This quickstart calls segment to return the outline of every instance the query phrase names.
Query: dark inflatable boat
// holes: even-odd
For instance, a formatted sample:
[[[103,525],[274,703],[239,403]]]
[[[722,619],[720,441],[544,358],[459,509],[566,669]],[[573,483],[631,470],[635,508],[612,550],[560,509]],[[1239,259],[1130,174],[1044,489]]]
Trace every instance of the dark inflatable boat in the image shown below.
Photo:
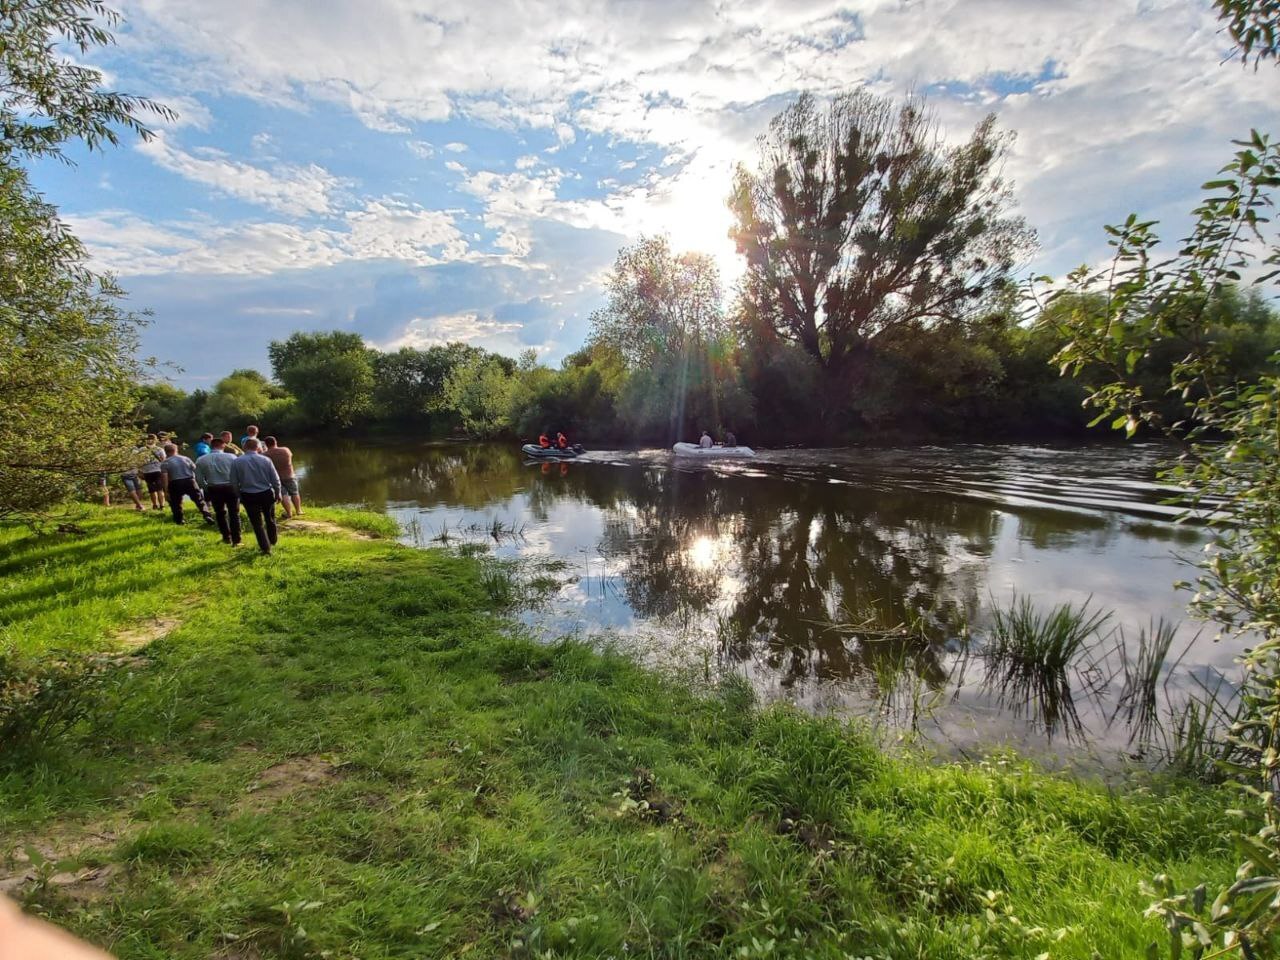
[[[524,444],[521,449],[524,454],[531,459],[540,460],[564,460],[576,458],[585,452],[581,445],[575,445],[563,450],[555,447],[543,448],[535,444]]]

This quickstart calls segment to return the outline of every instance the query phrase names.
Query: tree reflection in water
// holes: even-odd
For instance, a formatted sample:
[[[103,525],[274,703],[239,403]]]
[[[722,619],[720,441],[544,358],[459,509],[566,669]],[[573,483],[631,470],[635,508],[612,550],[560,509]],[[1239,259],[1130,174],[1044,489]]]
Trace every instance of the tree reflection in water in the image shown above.
[[[1199,533],[1150,517],[1161,491],[1143,488],[1140,472],[1127,477],[1109,449],[1088,457],[1030,450],[784,452],[773,462],[682,469],[664,454],[619,454],[618,461],[528,466],[513,447],[484,444],[332,444],[296,451],[305,470],[304,495],[314,503],[365,503],[434,529],[446,524],[488,528],[495,519],[531,531],[529,542],[496,548],[561,556],[588,576],[556,600],[585,625],[656,634],[670,647],[686,645],[714,651],[726,669],[739,670],[797,700],[834,689],[841,703],[912,715],[931,700],[972,715],[1013,714],[1025,728],[1077,736],[1083,728],[1075,697],[1103,695],[1086,662],[1024,683],[1019,675],[985,668],[981,639],[989,627],[991,599],[1015,586],[1052,598],[1081,582],[1123,601],[1137,582],[1143,616],[1151,615],[1153,595],[1173,613],[1181,604],[1167,587],[1175,572],[1155,587],[1124,575],[1159,552],[1200,543]],[[1133,515],[1079,508],[1083,495],[1096,500],[1104,493]],[[593,562],[606,570],[594,586]],[[1023,553],[1036,562],[1019,568]],[[597,603],[595,620],[584,604]]]

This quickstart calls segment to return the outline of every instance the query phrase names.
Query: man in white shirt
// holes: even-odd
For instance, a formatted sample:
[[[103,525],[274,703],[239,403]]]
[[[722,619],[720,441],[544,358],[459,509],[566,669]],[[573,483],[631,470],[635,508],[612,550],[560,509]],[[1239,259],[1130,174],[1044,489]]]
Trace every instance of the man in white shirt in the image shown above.
[[[244,455],[237,458],[231,472],[231,482],[245,508],[254,531],[260,551],[265,555],[270,555],[273,547],[277,542],[277,530],[274,511],[275,505],[281,498],[281,487],[279,475],[272,461],[260,453],[258,440],[249,437],[246,442]]]
[[[211,451],[196,460],[196,481],[203,490],[215,513],[216,521],[224,542],[238,548],[241,544],[241,525],[238,496],[232,482],[232,469],[238,457],[225,451],[225,442],[220,437],[209,440]]]

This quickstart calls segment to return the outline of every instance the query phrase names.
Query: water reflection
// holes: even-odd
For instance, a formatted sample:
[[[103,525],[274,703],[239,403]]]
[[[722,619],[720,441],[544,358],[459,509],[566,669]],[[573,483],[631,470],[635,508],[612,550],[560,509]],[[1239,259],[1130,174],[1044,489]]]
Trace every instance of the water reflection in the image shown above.
[[[1019,595],[1045,607],[1069,603],[1113,611],[1115,624],[1145,624],[1153,618],[1181,621],[1184,600],[1170,586],[1184,575],[1177,555],[1197,551],[1204,531],[1174,524],[1164,491],[1150,481],[1157,450],[1139,447],[1079,449],[959,447],[896,451],[798,451],[767,453],[749,465],[682,465],[660,452],[594,454],[585,462],[525,465],[517,451],[490,444],[333,445],[296,451],[312,502],[363,503],[397,514],[423,543],[445,531],[518,531],[519,536],[490,538],[497,555],[562,557],[571,573],[560,592],[527,622],[548,635],[607,632],[623,637],[644,654],[701,660],[747,674],[766,697],[785,697],[813,709],[861,709],[919,724],[924,711],[938,735],[960,742],[1005,740],[1024,747],[1060,734],[1127,747],[1127,735],[1111,729],[1123,691],[1124,642],[1108,636],[1051,675],[998,669],[982,658],[993,609]],[[1189,627],[1170,627],[1172,644],[1190,643],[1180,665],[1220,674],[1229,669],[1234,650],[1191,639]],[[1181,680],[1164,676],[1165,689],[1179,693]]]

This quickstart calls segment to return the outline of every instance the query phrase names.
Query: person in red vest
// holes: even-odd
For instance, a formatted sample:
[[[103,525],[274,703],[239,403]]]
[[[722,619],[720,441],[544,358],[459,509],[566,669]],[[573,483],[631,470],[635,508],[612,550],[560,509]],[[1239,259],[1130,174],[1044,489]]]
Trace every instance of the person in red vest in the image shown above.
[[[539,446],[544,449],[548,449],[551,447],[551,443],[545,432],[539,435],[538,442]]]
[[[562,450],[568,449],[569,443],[567,438],[563,432],[559,432],[557,435],[557,446]]]

